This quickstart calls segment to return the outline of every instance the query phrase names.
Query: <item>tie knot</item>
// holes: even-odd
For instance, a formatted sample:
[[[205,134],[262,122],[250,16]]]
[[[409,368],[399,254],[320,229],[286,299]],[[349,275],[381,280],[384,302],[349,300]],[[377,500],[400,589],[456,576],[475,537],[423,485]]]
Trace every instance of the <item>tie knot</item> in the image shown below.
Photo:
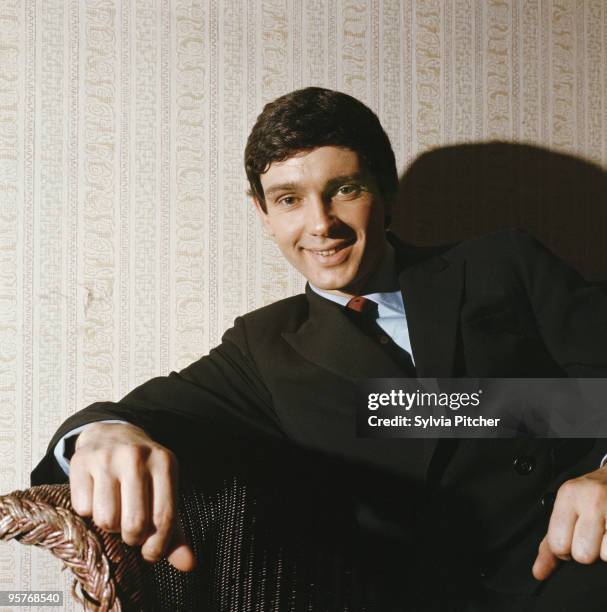
[[[346,304],[346,308],[364,315],[370,317],[377,317],[378,311],[377,303],[372,300],[368,299],[363,296],[355,296]]]

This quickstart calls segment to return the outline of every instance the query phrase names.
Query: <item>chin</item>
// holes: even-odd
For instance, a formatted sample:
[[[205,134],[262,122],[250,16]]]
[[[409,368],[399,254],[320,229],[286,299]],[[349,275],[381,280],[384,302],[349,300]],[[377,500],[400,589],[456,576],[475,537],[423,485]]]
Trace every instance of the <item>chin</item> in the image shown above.
[[[342,278],[327,278],[321,276],[309,281],[316,287],[328,291],[340,291],[347,288],[348,286],[352,285],[353,279],[341,277]]]

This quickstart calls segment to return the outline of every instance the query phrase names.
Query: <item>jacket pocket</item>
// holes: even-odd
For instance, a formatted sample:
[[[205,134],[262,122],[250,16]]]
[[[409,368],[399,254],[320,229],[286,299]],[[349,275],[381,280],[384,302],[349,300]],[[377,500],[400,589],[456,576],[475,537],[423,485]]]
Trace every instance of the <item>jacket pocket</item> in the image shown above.
[[[520,335],[527,335],[525,330],[516,311],[510,307],[506,307],[501,310],[495,311],[488,311],[484,309],[480,311],[475,311],[473,316],[466,316],[465,308],[462,313],[462,324],[475,330],[490,334],[495,334],[506,333]]]

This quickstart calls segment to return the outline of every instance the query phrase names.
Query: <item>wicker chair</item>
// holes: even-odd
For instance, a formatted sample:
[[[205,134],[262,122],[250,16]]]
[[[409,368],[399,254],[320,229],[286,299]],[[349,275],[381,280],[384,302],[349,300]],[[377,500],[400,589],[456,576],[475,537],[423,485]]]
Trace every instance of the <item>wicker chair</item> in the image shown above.
[[[337,490],[335,476],[318,477],[319,472],[302,488],[302,472],[283,463],[280,474],[272,473],[271,480],[276,486],[269,487],[266,471],[261,477],[221,476],[203,486],[183,481],[179,512],[182,527],[198,561],[197,568],[189,573],[179,572],[165,560],[152,565],[143,560],[138,549],[124,544],[118,534],[104,532],[91,521],[75,514],[70,503],[69,484],[58,484],[36,486],[0,497],[0,538],[43,547],[62,560],[74,575],[72,594],[86,610],[208,610],[220,612],[250,612],[403,610],[403,603],[394,603],[394,585],[399,591],[406,579],[375,540],[369,545],[360,538],[347,487]],[[390,577],[384,568],[391,567],[396,571]],[[421,609],[430,610],[427,600]],[[409,603],[407,609],[419,609]],[[383,570],[379,559],[386,561]]]

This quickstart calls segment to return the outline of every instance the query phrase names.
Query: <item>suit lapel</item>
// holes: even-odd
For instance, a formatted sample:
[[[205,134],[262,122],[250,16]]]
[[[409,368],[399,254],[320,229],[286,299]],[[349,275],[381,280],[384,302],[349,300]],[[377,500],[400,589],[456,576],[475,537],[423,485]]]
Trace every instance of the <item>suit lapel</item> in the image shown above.
[[[285,332],[281,335],[302,357],[344,378],[354,380],[365,378],[402,377],[403,373],[399,366],[394,362],[380,346],[364,334],[348,317],[341,306],[316,294],[307,284],[306,293],[310,309],[308,319],[294,332]]]
[[[454,263],[443,257],[436,256],[420,261],[415,259],[415,251],[410,252],[411,247],[403,245],[390,235],[389,239],[395,248],[397,256],[396,260],[408,327],[418,378],[448,378],[454,376],[459,320],[463,291],[464,267],[462,263]],[[433,438],[425,438],[422,443],[420,462],[423,472],[430,481],[436,481],[444,468],[443,464],[458,443],[454,440],[440,440]]]
[[[443,257],[437,257],[403,269],[399,276],[412,348],[419,378],[444,377],[452,377],[454,373],[459,318],[462,298],[463,278],[463,263],[451,263]]]

